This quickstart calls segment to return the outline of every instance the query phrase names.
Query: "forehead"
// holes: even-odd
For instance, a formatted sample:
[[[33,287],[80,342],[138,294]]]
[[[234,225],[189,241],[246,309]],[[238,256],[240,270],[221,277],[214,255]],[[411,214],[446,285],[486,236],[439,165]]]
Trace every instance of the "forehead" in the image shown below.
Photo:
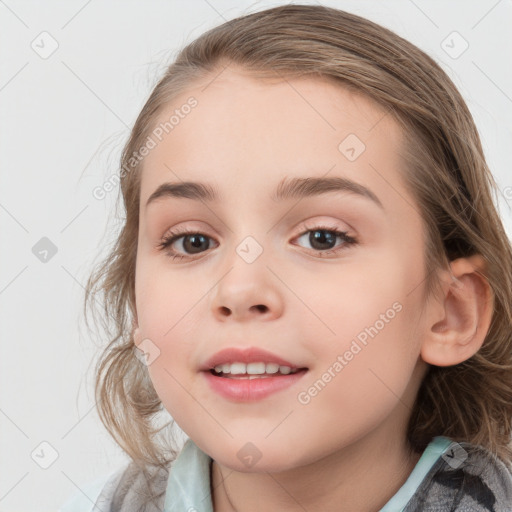
[[[347,89],[330,79],[322,77],[303,77],[291,79],[256,79],[238,68],[229,67],[219,74],[213,74],[200,82],[193,84],[160,112],[150,136],[156,145],[144,159],[141,183],[141,208],[154,190],[163,182],[198,181],[211,183],[222,192],[225,187],[232,195],[236,191],[243,195],[261,193],[269,197],[271,189],[286,176],[343,176],[358,182],[383,188],[382,174],[399,186],[400,149],[402,141],[400,128],[386,109],[359,93]],[[195,106],[189,109],[190,98],[194,98]]]

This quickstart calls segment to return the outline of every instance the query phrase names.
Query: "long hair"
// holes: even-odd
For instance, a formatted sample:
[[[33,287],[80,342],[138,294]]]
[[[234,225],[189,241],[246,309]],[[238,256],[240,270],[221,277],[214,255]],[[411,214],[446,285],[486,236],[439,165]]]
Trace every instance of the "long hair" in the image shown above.
[[[147,141],[161,112],[176,97],[197,81],[211,79],[226,66],[237,65],[256,77],[284,79],[301,76],[321,77],[365,95],[379,105],[403,127],[404,140],[405,178],[408,188],[420,207],[425,227],[425,297],[434,292],[438,284],[435,269],[446,268],[451,260],[475,254],[483,255],[488,265],[484,275],[494,294],[494,307],[491,325],[481,348],[473,357],[457,365],[446,367],[431,366],[420,387],[407,429],[407,440],[415,451],[421,452],[436,434],[484,446],[508,463],[512,460],[511,437],[512,399],[512,250],[494,202],[497,198],[497,186],[486,163],[477,129],[465,102],[451,80],[435,61],[415,46],[391,31],[364,18],[329,7],[312,5],[285,5],[239,17],[210,30],[182,49],[154,88],[138,116],[122,154],[119,170],[120,186],[125,214],[120,232],[109,254],[93,271],[87,283],[84,310],[94,305],[96,294],[102,294],[106,323],[113,325],[96,368],[96,396],[99,415],[108,431],[139,467],[165,466],[176,457],[176,451],[157,436],[164,427],[156,427],[154,421],[163,406],[153,387],[147,371],[134,354],[131,323],[136,317],[134,282],[139,222],[140,178],[145,160],[134,157]]]

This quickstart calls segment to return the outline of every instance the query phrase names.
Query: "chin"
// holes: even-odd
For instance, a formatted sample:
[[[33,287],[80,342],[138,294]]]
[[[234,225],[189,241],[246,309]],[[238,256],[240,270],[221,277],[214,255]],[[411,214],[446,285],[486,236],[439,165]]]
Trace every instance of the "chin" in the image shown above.
[[[236,441],[223,449],[219,449],[218,445],[212,450],[208,452],[213,459],[219,464],[232,470],[245,473],[276,473],[292,469],[302,465],[306,463],[294,449],[284,447],[280,450],[276,452],[276,447],[269,443],[254,443],[247,441],[238,443]],[[295,457],[290,457],[293,452]]]

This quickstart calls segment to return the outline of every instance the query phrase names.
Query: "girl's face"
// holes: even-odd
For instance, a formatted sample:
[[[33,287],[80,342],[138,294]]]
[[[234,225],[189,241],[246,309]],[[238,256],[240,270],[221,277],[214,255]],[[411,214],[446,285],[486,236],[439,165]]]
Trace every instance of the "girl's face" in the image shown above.
[[[180,96],[159,118],[147,146],[141,185],[140,222],[136,270],[136,295],[138,324],[148,358],[148,371],[164,406],[188,436],[219,463],[241,471],[279,471],[304,465],[371,439],[375,447],[387,443],[405,447],[405,430],[426,365],[420,358],[421,345],[427,329],[421,298],[425,287],[423,230],[419,209],[402,180],[401,133],[393,118],[367,99],[321,79],[304,78],[271,83],[254,80],[232,66]],[[262,349],[302,370],[294,374],[250,379],[212,375],[208,361],[221,350]],[[148,203],[154,192],[165,183],[180,185],[187,181],[203,185],[174,191],[169,187]],[[263,362],[265,370],[274,371],[272,356],[256,355],[252,362]],[[215,192],[216,198],[195,198],[203,186]],[[179,236],[163,249],[158,245],[173,231]],[[241,355],[221,361],[244,361]],[[250,370],[260,371],[261,365],[250,365]]]

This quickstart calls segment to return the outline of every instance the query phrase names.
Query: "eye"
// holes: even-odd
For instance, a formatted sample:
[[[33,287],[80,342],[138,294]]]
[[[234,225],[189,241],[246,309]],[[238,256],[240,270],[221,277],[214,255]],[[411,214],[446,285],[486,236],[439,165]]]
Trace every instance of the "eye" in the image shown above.
[[[175,242],[180,241],[179,245],[185,252],[190,251],[190,254],[196,254],[202,252],[202,249],[208,249],[210,245],[209,241],[211,238],[201,233],[185,229],[177,229],[170,232],[162,239],[158,245],[159,250],[167,250],[167,254],[173,259],[179,259],[188,258],[188,256],[177,252],[171,247]]]
[[[209,249],[212,238],[196,231],[178,228],[166,234],[156,247],[160,250],[165,250],[168,256],[173,259],[190,259],[194,254],[198,254]],[[357,244],[357,240],[343,231],[338,230],[336,227],[324,226],[318,226],[309,228],[298,237],[299,240],[307,235],[307,241],[311,244],[312,248],[321,258],[344,250],[353,245]],[[342,243],[336,248],[336,238],[342,239]],[[184,254],[172,247],[175,243]]]
[[[308,227],[304,233],[298,237],[299,240],[305,236],[307,241],[312,247],[315,252],[321,251],[318,253],[322,257],[345,250],[349,247],[356,244],[357,240],[353,237],[348,235],[347,232],[341,231],[335,227],[325,226],[317,226],[310,228]],[[336,238],[342,239],[342,243],[336,248]]]

